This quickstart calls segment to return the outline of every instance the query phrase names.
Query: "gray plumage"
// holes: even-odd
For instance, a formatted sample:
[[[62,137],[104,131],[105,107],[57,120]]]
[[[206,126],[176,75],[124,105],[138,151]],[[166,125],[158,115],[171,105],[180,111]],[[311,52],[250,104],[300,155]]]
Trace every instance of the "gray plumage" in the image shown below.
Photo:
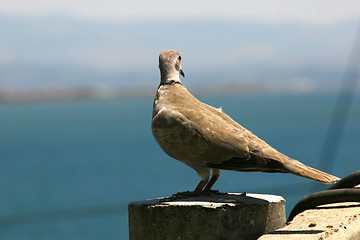
[[[152,131],[156,140],[166,154],[186,164],[195,170],[202,179],[195,191],[201,191],[206,184],[205,190],[209,190],[216,181],[220,174],[220,169],[239,171],[251,171],[274,172],[290,173],[324,183],[333,183],[339,179],[336,177],[305,165],[296,160],[290,158],[279,152],[251,132],[240,125],[219,109],[213,107],[199,101],[182,85],[178,74],[184,74],[181,68],[181,56],[177,50],[164,50],[159,57],[159,66],[161,74],[161,81],[154,102],[152,122]],[[210,170],[213,170],[212,178],[209,182]]]

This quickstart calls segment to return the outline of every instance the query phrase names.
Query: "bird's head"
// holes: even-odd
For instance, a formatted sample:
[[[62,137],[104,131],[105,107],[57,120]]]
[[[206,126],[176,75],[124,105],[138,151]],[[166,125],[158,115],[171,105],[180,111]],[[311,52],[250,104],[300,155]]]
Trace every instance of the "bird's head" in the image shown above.
[[[171,83],[172,82],[176,82],[181,83],[179,75],[180,74],[184,77],[186,76],[185,75],[181,67],[181,56],[179,52],[175,50],[166,50],[162,52],[161,52],[159,56],[159,65],[161,76],[161,84]]]

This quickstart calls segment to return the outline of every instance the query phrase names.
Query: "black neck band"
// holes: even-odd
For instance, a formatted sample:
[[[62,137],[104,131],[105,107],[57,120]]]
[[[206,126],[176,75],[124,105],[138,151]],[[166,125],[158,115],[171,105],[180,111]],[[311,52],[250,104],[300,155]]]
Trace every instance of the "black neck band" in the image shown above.
[[[173,85],[178,84],[182,85],[182,83],[178,81],[174,80],[170,80],[170,81],[160,83],[159,88],[160,86],[169,85]]]

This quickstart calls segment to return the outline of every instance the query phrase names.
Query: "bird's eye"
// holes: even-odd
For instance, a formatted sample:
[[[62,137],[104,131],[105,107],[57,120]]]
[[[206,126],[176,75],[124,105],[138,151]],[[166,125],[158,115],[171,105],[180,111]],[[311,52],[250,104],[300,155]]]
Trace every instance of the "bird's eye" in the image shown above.
[[[178,59],[181,60],[181,56],[179,56]]]

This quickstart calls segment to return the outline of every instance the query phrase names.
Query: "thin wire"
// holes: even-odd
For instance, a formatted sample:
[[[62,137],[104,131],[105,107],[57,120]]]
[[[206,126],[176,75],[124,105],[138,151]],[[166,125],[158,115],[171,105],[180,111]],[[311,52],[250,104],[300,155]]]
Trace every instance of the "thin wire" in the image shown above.
[[[356,90],[359,77],[360,57],[360,23],[359,21],[355,37],[349,56],[348,62],[343,77],[334,109],[327,132],[317,168],[329,173],[333,172],[333,169],[339,147],[350,111],[351,106]],[[322,185],[314,183],[311,188],[312,193],[321,189]]]

